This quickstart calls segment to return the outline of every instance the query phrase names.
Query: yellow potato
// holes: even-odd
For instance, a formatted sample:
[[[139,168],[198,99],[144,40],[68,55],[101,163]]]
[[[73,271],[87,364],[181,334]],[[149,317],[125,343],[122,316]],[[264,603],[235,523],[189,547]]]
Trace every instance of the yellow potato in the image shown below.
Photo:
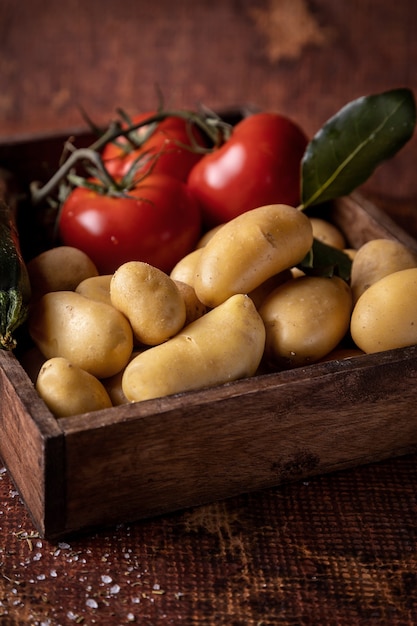
[[[282,368],[288,368],[300,366],[315,362],[327,354],[337,346],[348,331],[352,306],[351,288],[340,278],[314,277],[305,276],[288,281],[273,291],[267,298],[259,311],[266,328],[266,359]]]
[[[80,294],[91,299],[108,304],[111,304],[110,291],[110,284],[112,276],[111,274],[109,275],[102,275],[90,277],[84,280],[76,287],[75,291]]]
[[[194,282],[194,287],[199,300],[210,307],[217,306],[234,294],[251,292],[269,278],[299,263],[310,249],[313,241],[312,228],[309,218],[301,211],[289,206],[280,204],[263,206],[242,214],[222,226],[201,250],[201,255],[197,265]]]
[[[186,314],[185,325],[186,325],[197,319],[206,313],[208,309],[204,304],[200,302],[196,295],[194,288],[190,285],[178,280],[174,280],[175,283],[184,301],[186,308]]]
[[[137,342],[147,345],[156,345],[165,341],[174,335],[184,326],[186,317],[186,308],[185,303],[175,282],[166,274],[160,270],[146,263],[138,261],[131,261],[120,266],[113,275],[110,286],[111,299],[113,306],[124,314],[130,322]]]
[[[417,268],[409,268],[392,273],[382,278],[369,287],[359,298],[353,310],[351,321],[351,331],[352,339],[359,348],[367,353],[372,353],[417,344]]]
[[[351,279],[351,284],[354,302],[373,284],[382,278],[397,271],[410,268],[417,267],[417,253],[413,251],[398,241],[386,239],[377,239],[369,241],[361,246],[357,252],[352,262]]]
[[[125,370],[122,381],[123,392],[130,401],[140,401],[186,391],[199,389],[250,376],[255,373],[262,358],[265,340],[265,328],[252,300],[247,296],[239,294],[232,297],[222,304],[186,327],[177,335],[165,343],[151,348],[138,356],[129,363]]]
[[[314,238],[326,244],[342,250],[346,247],[346,242],[343,233],[335,226],[329,222],[323,219],[315,217],[310,217]]]
[[[111,407],[112,403],[108,394],[101,382],[95,377],[66,359],[61,357],[54,357],[44,363],[39,373],[36,384],[36,390],[54,415],[58,418],[76,415]]]
[[[38,297],[48,292],[74,290],[80,282],[86,278],[99,275],[97,269],[94,263],[85,253],[78,249],[70,246],[59,246],[43,252],[29,261],[27,265],[33,296]]]
[[[129,323],[123,314],[110,305],[90,299],[72,291],[59,291],[45,294],[31,309],[28,321],[29,332],[34,342],[47,359],[58,356],[66,358],[72,363],[99,378],[111,376],[121,370],[127,363],[133,349],[133,334]]]
[[[170,278],[173,280],[177,280],[190,285],[190,287],[194,285],[195,272],[197,264],[201,255],[201,249],[195,249],[180,260],[175,266],[170,273]]]

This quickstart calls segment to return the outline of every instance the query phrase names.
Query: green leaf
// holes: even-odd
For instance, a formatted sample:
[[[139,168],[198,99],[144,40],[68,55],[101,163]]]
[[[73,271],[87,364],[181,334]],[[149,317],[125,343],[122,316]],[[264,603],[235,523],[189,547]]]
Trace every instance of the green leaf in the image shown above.
[[[302,208],[331,200],[348,194],[365,182],[380,163],[394,155],[412,136],[416,122],[416,106],[412,90],[401,88],[357,99],[344,106],[336,115],[329,119],[313,138],[307,147],[302,161],[302,183],[301,188]]]
[[[352,262],[348,255],[341,250],[328,245],[314,238],[312,247],[303,260],[297,267],[302,270],[305,274],[315,276],[323,276],[327,277],[338,276],[346,281],[350,280]]]

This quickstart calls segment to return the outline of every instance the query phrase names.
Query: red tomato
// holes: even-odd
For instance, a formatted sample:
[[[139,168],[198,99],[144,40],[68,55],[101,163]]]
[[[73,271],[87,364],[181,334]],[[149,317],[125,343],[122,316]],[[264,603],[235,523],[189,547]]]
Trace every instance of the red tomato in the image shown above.
[[[152,167],[152,173],[161,173],[170,175],[185,181],[189,172],[203,155],[193,150],[193,137],[196,144],[202,147],[206,145],[199,129],[182,118],[171,116],[157,123],[157,127],[141,147],[137,148],[124,137],[119,137],[116,142],[107,144],[103,149],[102,156],[106,168],[113,177],[121,178],[127,174],[140,156],[144,159],[139,166],[137,174],[149,172]],[[136,116],[132,120],[132,126],[148,119],[156,112],[150,112]],[[149,130],[149,126],[145,125],[134,131],[138,138],[143,138]]]
[[[296,124],[286,117],[275,113],[258,113],[244,119],[235,126],[230,138],[218,149],[204,156],[191,170],[188,180],[189,187],[200,203],[205,223],[209,227],[228,221],[240,214],[256,207],[273,203],[281,203],[297,206],[300,200],[300,189],[301,161],[308,142],[306,135]]]
[[[192,250],[200,235],[201,218],[198,204],[185,184],[177,179],[160,174],[151,174],[145,178],[143,182],[122,196],[107,195],[81,187],[75,188],[63,204],[59,220],[59,233],[63,244],[76,247],[88,254],[102,274],[111,274],[124,262],[135,260],[145,261],[168,273],[183,256]]]

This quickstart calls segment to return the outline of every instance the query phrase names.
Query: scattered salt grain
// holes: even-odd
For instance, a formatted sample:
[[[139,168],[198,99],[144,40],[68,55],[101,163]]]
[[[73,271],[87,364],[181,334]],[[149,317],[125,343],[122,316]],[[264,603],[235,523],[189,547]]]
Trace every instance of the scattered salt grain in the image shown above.
[[[59,542],[58,545],[59,548],[62,549],[70,549],[70,545],[68,543],[64,542]]]
[[[87,598],[86,604],[89,608],[96,609],[98,608],[98,604],[95,599],[90,598],[88,600]]]
[[[105,584],[110,584],[112,582],[112,578],[110,576],[106,575],[102,575],[101,578],[102,582]]]
[[[127,619],[130,623],[131,622],[135,621],[135,617],[133,613],[128,613],[127,615]]]
[[[112,594],[116,594],[120,592],[120,587],[117,583],[110,588],[110,593]]]

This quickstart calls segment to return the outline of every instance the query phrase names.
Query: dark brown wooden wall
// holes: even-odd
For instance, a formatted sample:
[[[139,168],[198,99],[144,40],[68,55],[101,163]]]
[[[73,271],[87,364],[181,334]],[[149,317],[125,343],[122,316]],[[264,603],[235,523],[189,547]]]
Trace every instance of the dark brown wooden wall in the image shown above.
[[[80,105],[98,122],[105,123],[119,106],[132,113],[154,107],[157,101],[155,85],[159,85],[167,105],[174,107],[194,107],[201,103],[215,109],[250,103],[265,109],[279,110],[294,117],[311,135],[346,102],[361,95],[401,86],[411,87],[417,94],[417,3],[412,0],[208,0],[21,0],[0,0],[0,135],[54,130],[84,125],[79,110]],[[402,198],[417,195],[417,137],[393,161],[370,180],[370,186],[384,194]]]

